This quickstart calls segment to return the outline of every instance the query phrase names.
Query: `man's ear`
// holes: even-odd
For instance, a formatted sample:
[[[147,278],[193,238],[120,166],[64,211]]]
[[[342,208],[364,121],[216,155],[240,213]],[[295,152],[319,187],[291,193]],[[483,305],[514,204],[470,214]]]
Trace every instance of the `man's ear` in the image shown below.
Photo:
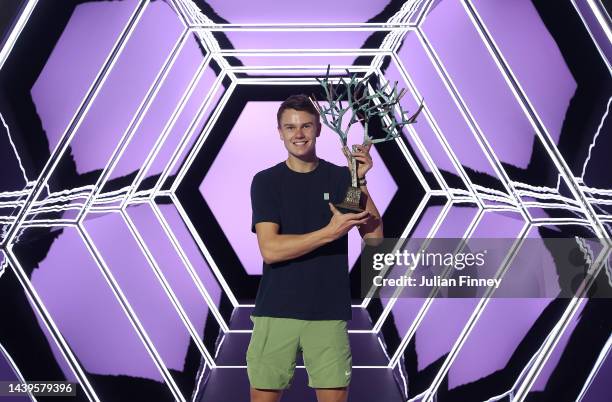
[[[319,136],[321,132],[322,126],[320,122],[320,120],[317,124],[317,132],[316,137],[320,137]]]
[[[278,130],[280,140],[284,142],[284,139],[281,128],[279,127],[277,127],[277,132]]]

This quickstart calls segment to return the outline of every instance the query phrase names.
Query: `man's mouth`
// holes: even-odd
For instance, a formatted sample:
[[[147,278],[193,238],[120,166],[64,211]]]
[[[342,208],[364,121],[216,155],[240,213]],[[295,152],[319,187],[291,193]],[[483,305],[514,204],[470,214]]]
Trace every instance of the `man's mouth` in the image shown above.
[[[304,140],[300,141],[295,141],[292,143],[296,146],[300,147],[305,146],[308,142],[307,140]]]

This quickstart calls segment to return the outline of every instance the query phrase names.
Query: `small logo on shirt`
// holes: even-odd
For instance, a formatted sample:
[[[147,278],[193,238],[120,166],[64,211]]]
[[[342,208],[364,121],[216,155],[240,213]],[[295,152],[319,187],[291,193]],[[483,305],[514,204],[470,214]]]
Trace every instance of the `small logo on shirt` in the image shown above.
[[[323,199],[325,200],[329,200],[329,193],[325,192],[323,194]]]
[[[348,376],[352,373],[349,371],[345,371],[345,375]]]

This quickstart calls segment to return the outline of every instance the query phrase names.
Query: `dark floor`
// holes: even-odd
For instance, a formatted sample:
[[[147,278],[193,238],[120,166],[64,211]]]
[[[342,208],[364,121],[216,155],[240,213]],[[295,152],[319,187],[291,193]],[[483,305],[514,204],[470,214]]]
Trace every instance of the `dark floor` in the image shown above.
[[[401,402],[402,398],[397,384],[393,377],[391,369],[383,368],[354,368],[349,389],[349,402]],[[249,402],[249,382],[245,368],[229,368],[217,367],[212,371],[204,389],[200,402]],[[354,366],[384,366],[388,361],[375,335],[370,333],[349,333]],[[245,356],[251,333],[227,333],[216,359],[217,366],[246,366]],[[305,369],[297,367],[295,373],[291,388],[284,391],[282,402],[311,402],[316,401],[314,390],[307,386],[307,374]],[[252,323],[249,317],[252,308],[239,308],[233,314],[229,329],[236,330],[252,329]],[[366,311],[360,308],[353,308],[353,320],[349,322],[349,330],[363,330],[372,328],[372,324]],[[298,366],[304,365],[300,357],[297,362]]]

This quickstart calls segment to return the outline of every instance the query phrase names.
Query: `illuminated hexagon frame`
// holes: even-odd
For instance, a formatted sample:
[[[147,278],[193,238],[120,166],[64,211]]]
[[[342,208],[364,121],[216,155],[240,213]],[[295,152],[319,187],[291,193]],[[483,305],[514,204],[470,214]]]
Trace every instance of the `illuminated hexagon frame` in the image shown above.
[[[496,209],[517,212],[525,219],[522,237],[530,226],[549,223],[586,225],[601,239],[604,246],[594,265],[598,266],[609,255],[610,233],[605,223],[611,220],[609,216],[595,212],[586,194],[590,189],[582,183],[582,177],[574,177],[543,124],[538,114],[470,0],[464,0],[462,4],[486,47],[559,172],[559,177],[565,181],[584,218],[565,222],[533,218],[520,194],[534,189],[511,182],[447,72],[442,61],[431,46],[420,27],[434,0],[414,1],[405,4],[401,11],[387,22],[370,28],[390,31],[379,50],[382,55],[390,56],[397,65],[413,95],[418,99],[418,92],[409,78],[396,52],[407,29],[414,31],[484,152],[490,159],[511,200],[511,206]],[[98,399],[69,347],[29,281],[12,249],[20,233],[20,229],[44,225],[57,226],[75,226],[95,256],[95,246],[82,226],[83,219],[89,210],[96,212],[98,199],[90,199],[75,221],[41,221],[25,219],[35,209],[33,201],[38,199],[55,167],[69,145],[75,130],[118,54],[116,50],[126,41],[148,3],[143,0],[136,9],[115,48],[67,130],[37,179],[28,181],[24,191],[26,199],[16,217],[2,217],[2,223],[9,227],[1,243],[3,253],[55,340],[90,400]],[[207,133],[237,84],[251,80],[234,76],[211,32],[240,27],[224,26],[214,23],[203,15],[190,0],[170,0],[171,5],[183,21],[186,32],[195,32],[208,52],[203,67],[213,60],[220,65],[222,71],[202,106],[208,108],[214,93],[225,79],[229,79],[231,83],[202,133],[188,133],[188,135],[200,135],[178,178],[169,189],[164,188],[170,167],[179,162],[177,158],[183,150],[176,153],[152,191],[138,192],[138,185],[134,186],[115,211],[130,221],[125,210],[128,205],[149,203],[156,212],[161,224],[171,237],[171,230],[156,207],[155,198],[159,196],[171,197],[197,242],[197,235],[175,194],[191,158],[203,146]],[[447,201],[428,235],[433,235],[453,204],[466,202],[478,206],[479,212],[465,235],[482,219],[484,208],[483,197],[492,197],[479,189],[475,189],[425,106],[424,114],[456,168],[462,175],[468,191],[458,191],[445,183],[413,128],[408,129],[410,136],[425,159],[441,190],[431,189],[405,143],[400,140],[395,141],[427,192],[402,235],[406,237],[411,233],[430,198],[437,196],[446,197]],[[573,317],[577,314],[582,303],[581,299],[575,298],[570,301],[560,321],[536,355],[522,379],[513,386],[514,400],[523,400]],[[486,296],[480,303],[429,389],[420,397],[428,402],[432,400],[450,365],[489,300]],[[26,5],[0,54],[1,68],[38,1],[30,0]],[[234,307],[249,307],[238,303],[202,241],[198,241],[199,246]],[[379,333],[397,298],[392,298],[369,332]],[[274,29],[296,30],[307,29],[334,30],[335,26],[277,24]],[[224,333],[232,332],[214,304],[208,300],[209,306]],[[407,336],[402,339],[402,345],[389,362],[388,368],[398,369],[401,353],[408,343]],[[182,399],[178,387],[168,374],[165,379],[177,399]],[[295,84],[296,80],[261,79],[260,83]],[[204,353],[205,367],[217,368],[213,357]],[[371,67],[381,78],[380,64],[382,57],[377,56]],[[135,318],[130,317],[141,335],[147,338],[145,331]],[[153,355],[158,355],[150,339],[146,346]],[[358,307],[367,308],[372,299],[366,298]],[[127,144],[126,133],[120,142],[123,147]],[[353,28],[358,29],[369,24],[354,24]],[[99,263],[101,267],[112,281],[112,275]],[[160,371],[168,373],[159,359]],[[180,246],[174,237],[173,246],[180,250]],[[123,295],[117,294],[118,298],[129,304]],[[363,55],[363,51],[356,49],[354,55]],[[7,262],[2,260],[1,275]],[[403,389],[407,396],[407,387],[404,382]]]

